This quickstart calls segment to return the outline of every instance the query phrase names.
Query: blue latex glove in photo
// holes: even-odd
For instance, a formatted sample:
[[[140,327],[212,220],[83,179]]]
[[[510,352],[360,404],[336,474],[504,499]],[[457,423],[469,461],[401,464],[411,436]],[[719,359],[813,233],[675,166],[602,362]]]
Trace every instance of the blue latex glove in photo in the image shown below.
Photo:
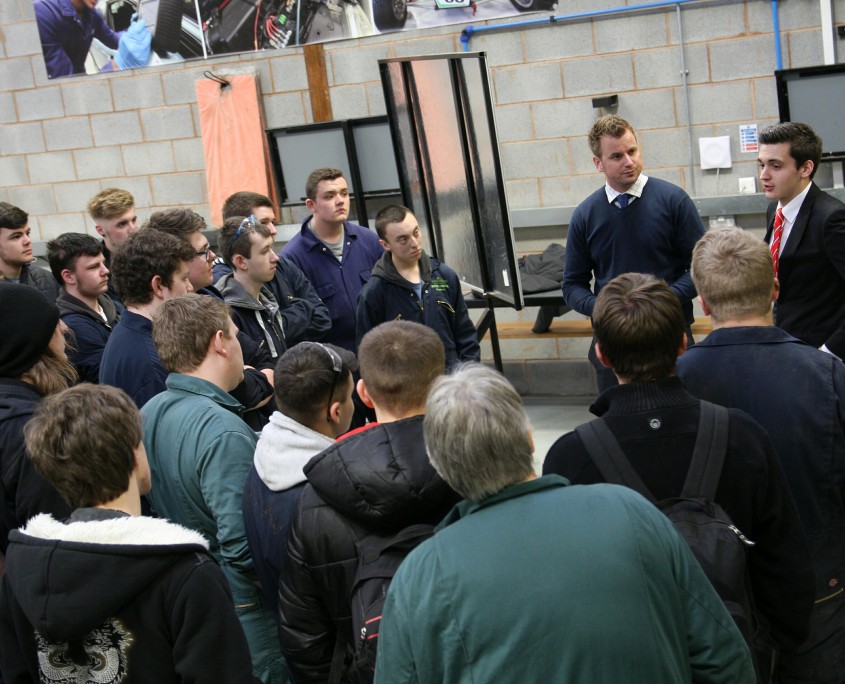
[[[118,69],[134,68],[146,66],[149,61],[151,49],[152,35],[149,30],[144,19],[135,13],[132,17],[129,29],[121,35],[117,54],[114,59]]]

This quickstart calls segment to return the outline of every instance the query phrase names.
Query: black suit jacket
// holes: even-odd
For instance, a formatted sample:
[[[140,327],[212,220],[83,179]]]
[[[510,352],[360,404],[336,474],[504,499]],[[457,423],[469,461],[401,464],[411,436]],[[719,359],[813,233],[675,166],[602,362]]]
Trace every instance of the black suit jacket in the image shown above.
[[[792,335],[815,347],[825,344],[827,348],[841,358],[845,358],[845,204],[821,190],[813,183],[800,209],[781,255],[779,265],[780,294],[775,306],[775,324]],[[768,208],[766,242],[770,242],[777,202],[772,202]]]

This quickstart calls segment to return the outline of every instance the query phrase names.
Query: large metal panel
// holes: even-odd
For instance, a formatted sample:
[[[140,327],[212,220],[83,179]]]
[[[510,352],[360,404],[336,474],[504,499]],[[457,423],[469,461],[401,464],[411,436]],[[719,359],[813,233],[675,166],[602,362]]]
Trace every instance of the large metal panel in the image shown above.
[[[427,57],[416,57],[379,61],[404,201],[417,217],[425,237],[427,250],[450,265],[469,286],[493,300],[518,308],[523,305],[512,230],[509,224],[486,61],[484,52]]]

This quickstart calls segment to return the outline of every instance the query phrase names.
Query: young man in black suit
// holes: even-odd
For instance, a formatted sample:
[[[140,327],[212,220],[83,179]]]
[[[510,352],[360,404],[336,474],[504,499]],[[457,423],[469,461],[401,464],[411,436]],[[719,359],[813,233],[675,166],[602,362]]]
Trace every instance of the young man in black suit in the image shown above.
[[[780,289],[775,309],[775,324],[792,335],[813,346],[845,359],[845,204],[821,190],[811,181],[820,163],[822,140],[806,123],[784,122],[765,129],[759,134],[760,149],[758,163],[762,185],[767,198],[774,200],[768,208],[766,241],[770,246]]]

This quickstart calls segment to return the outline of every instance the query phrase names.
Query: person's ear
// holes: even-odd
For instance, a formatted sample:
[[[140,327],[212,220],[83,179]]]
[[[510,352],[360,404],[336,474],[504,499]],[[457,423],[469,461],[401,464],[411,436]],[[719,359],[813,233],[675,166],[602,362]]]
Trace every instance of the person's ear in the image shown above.
[[[809,178],[815,167],[815,163],[811,160],[806,160],[801,166],[800,170],[799,170],[801,178]]]
[[[212,338],[209,345],[211,350],[220,355],[225,357],[228,356],[228,347],[225,336],[222,330],[218,330]]]
[[[164,299],[164,292],[165,286],[162,279],[160,275],[156,274],[152,278],[150,283],[152,292],[154,296],[160,299]]]
[[[385,241],[379,238],[379,242],[383,249],[387,251],[391,251],[389,244]]]
[[[775,276],[773,283],[771,299],[773,302],[777,300],[779,295],[780,287],[779,279]]]
[[[341,417],[341,402],[333,401],[330,406],[328,413],[332,423],[339,424]]]
[[[365,383],[363,379],[359,379],[356,386],[357,391],[360,398],[363,403],[369,408],[374,409],[374,405],[370,396],[367,391]]]
[[[600,158],[596,156],[593,156],[593,162],[595,167],[598,171],[603,172],[603,170],[602,163]]]
[[[709,306],[702,296],[702,295],[698,294],[698,299],[702,309],[702,312],[707,316],[711,316],[712,314],[711,310]]]
[[[682,355],[686,351],[688,344],[688,338],[686,332],[683,332],[682,338],[680,346],[677,352],[678,357]]]
[[[65,268],[60,273],[64,285],[71,284],[71,285],[75,284],[75,274],[69,268]]]
[[[605,367],[612,370],[612,365],[609,359],[605,355],[602,350],[599,342],[595,342],[595,349],[596,355],[600,363]]]
[[[315,201],[309,198],[306,198],[305,203],[305,204],[309,211],[313,213],[316,207],[316,205]]]
[[[245,270],[247,266],[246,259],[243,255],[239,254],[234,254],[230,257],[235,268],[241,270]]]

